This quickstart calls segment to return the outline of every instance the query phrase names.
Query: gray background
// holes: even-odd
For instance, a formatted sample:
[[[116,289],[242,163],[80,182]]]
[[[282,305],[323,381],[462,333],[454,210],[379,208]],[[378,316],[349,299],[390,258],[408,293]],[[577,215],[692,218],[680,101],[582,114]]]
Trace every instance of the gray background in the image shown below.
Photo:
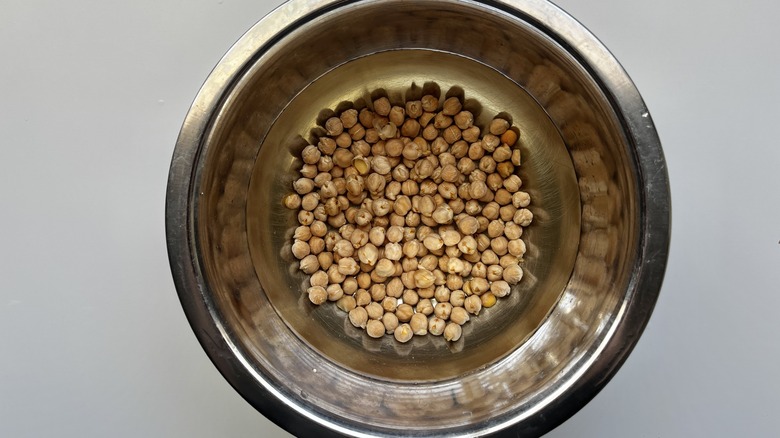
[[[0,0],[0,398],[0,436],[233,437],[288,436],[245,403],[219,375],[198,344],[180,308],[168,269],[163,222],[165,186],[170,156],[182,119],[202,82],[230,44],[280,1],[110,1]],[[780,194],[778,127],[780,123],[780,58],[778,54],[780,3],[757,0],[739,2],[615,0],[586,2],[562,0],[557,3],[581,21],[611,49],[635,81],[650,108],[666,150],[673,192],[673,240],[666,280],[655,313],[634,353],[609,385],[588,406],[548,436],[651,437],[775,436],[780,433],[775,416],[780,405],[780,380],[777,376],[780,293]]]

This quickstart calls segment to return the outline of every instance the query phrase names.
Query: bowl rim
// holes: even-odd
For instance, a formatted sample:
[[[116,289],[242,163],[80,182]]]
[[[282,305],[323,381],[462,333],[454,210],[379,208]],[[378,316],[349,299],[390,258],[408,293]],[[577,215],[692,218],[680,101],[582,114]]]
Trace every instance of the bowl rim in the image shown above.
[[[610,381],[633,349],[647,324],[658,297],[667,263],[671,231],[671,199],[667,168],[660,141],[649,112],[637,89],[621,65],[602,43],[581,24],[557,6],[545,0],[469,0],[468,3],[495,8],[532,23],[535,27],[560,44],[588,70],[611,102],[635,154],[641,211],[639,227],[640,231],[636,270],[630,282],[618,316],[591,363],[563,394],[552,399],[524,423],[522,433],[542,434],[558,426],[582,408]],[[199,342],[215,366],[236,391],[261,413],[289,432],[298,436],[316,433],[326,436],[356,435],[362,433],[316,415],[288,400],[282,392],[246,363],[215,318],[216,311],[205,296],[204,276],[198,261],[192,200],[193,180],[201,147],[224,96],[257,56],[302,23],[331,11],[364,0],[290,0],[275,9],[254,25],[229,49],[207,78],[188,111],[175,146],[169,174],[165,205],[166,239],[170,264],[176,289],[186,316]],[[518,422],[506,421],[484,429],[484,433],[504,432],[516,436],[520,431],[510,429]]]

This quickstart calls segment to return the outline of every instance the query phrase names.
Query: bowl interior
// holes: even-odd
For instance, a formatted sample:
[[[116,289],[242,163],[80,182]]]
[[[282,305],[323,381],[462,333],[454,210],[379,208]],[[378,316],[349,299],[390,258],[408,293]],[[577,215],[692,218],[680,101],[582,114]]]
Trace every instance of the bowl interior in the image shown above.
[[[641,201],[636,157],[613,101],[587,67],[536,22],[515,11],[489,3],[422,0],[411,2],[339,2],[315,11],[272,35],[262,23],[241,40],[204,86],[202,94],[217,97],[208,105],[195,104],[179,142],[198,144],[186,194],[192,228],[197,282],[185,286],[194,293],[183,300],[203,300],[204,314],[190,317],[210,321],[215,330],[199,336],[203,342],[225,343],[223,371],[244,396],[272,416],[275,402],[326,428],[350,434],[371,429],[374,433],[416,435],[481,434],[532,418],[580,381],[609,339],[627,306],[633,273],[640,262]],[[527,275],[512,295],[467,324],[463,341],[449,345],[427,336],[400,346],[390,339],[374,341],[353,329],[334,306],[311,307],[302,293],[304,278],[285,251],[295,219],[278,204],[294,176],[295,153],[330,109],[341,107],[346,100],[368,105],[370,93],[380,90],[396,101],[434,85],[443,93],[462,93],[481,123],[503,110],[520,127],[525,160],[519,172],[532,196],[536,221],[523,237],[529,248],[525,266]],[[531,2],[538,8],[553,8],[545,2]],[[283,11],[295,11],[296,1]]]
[[[329,360],[352,370],[380,378],[413,381],[448,379],[488,365],[516,348],[536,329],[558,299],[572,272],[580,235],[580,208],[577,182],[571,158],[557,129],[539,104],[518,85],[496,71],[474,60],[444,52],[417,49],[387,51],[362,57],[339,66],[314,81],[293,99],[276,120],[263,142],[251,179],[247,201],[247,230],[252,261],[263,289],[279,315],[299,337]],[[520,142],[524,158],[519,174],[532,197],[535,222],[522,236],[529,249],[524,261],[525,278],[514,289],[512,294],[492,308],[486,309],[464,326],[464,336],[457,343],[448,343],[440,337],[415,337],[409,344],[398,344],[390,335],[374,340],[346,321],[346,315],[332,303],[314,307],[307,299],[308,278],[299,271],[290,250],[291,236],[297,224],[296,213],[281,206],[281,197],[288,193],[302,163],[297,158],[303,145],[315,143],[322,121],[333,114],[333,109],[362,108],[372,101],[372,93],[387,94],[395,104],[422,97],[423,92],[442,96],[458,94],[465,98],[465,108],[475,114],[477,126],[485,127],[493,117],[501,113],[510,118],[521,132]]]

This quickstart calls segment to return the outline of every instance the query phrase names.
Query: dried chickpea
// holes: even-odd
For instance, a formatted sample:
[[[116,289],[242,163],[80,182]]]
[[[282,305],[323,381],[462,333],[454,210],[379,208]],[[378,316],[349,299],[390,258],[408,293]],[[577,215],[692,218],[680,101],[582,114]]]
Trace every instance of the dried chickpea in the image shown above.
[[[513,164],[507,161],[496,164],[495,170],[500,177],[505,178],[510,176],[514,173],[515,169]]]
[[[337,136],[341,134],[344,130],[344,126],[340,118],[336,117],[330,117],[325,123],[325,127],[326,131],[329,136]]]
[[[366,327],[366,331],[368,335],[373,338],[380,338],[384,336],[386,332],[385,326],[383,322],[375,319],[372,319],[367,322]]]
[[[300,195],[305,195],[313,191],[315,187],[314,181],[308,178],[301,178],[293,182],[293,190]]]
[[[430,124],[423,128],[422,134],[423,138],[430,141],[430,140],[434,140],[438,136],[439,132],[435,125],[434,124]]]
[[[292,253],[294,257],[300,260],[309,255],[312,252],[308,243],[300,240],[296,240],[292,246]]]
[[[403,244],[402,250],[405,256],[409,258],[416,257],[420,250],[421,243],[415,239],[407,241]]]
[[[465,268],[464,263],[461,259],[453,257],[448,260],[446,272],[449,274],[459,274],[463,272]]]
[[[402,123],[400,130],[402,136],[409,137],[416,137],[420,133],[421,127],[420,123],[413,119],[409,119]]]
[[[514,222],[522,227],[527,227],[531,223],[533,219],[533,215],[531,211],[525,208],[521,208],[514,213],[513,220]]]
[[[505,133],[509,128],[509,122],[503,119],[497,118],[491,121],[489,128],[490,133],[494,135],[499,136]]]
[[[496,191],[495,194],[494,201],[502,206],[507,205],[512,203],[512,194],[508,190],[501,188]]]
[[[357,285],[359,289],[367,289],[371,286],[370,274],[364,273],[362,273],[358,275],[357,274],[356,279]]]
[[[530,203],[530,196],[525,192],[517,192],[513,194],[512,200],[514,207],[520,208],[527,207]]]
[[[384,310],[380,304],[374,301],[365,306],[366,311],[369,319],[375,320],[379,320],[384,314]]]
[[[470,317],[467,311],[462,307],[453,307],[450,316],[449,320],[453,323],[460,325],[464,324],[470,320]]]
[[[468,216],[461,219],[457,221],[457,226],[460,232],[464,235],[472,235],[476,233],[479,225],[477,220],[473,217]]]
[[[310,278],[309,277],[310,286],[319,286],[324,288],[328,286],[328,280],[327,273],[321,270],[312,274]]]
[[[342,283],[346,278],[346,276],[342,274],[338,271],[338,265],[334,263],[334,264],[330,266],[327,270],[329,281],[331,284]]]
[[[518,239],[522,236],[523,232],[523,228],[513,222],[509,222],[505,224],[504,233],[505,237],[510,240],[514,240]]]
[[[301,197],[296,193],[290,193],[283,198],[283,204],[286,208],[291,209],[299,209],[301,202]]]
[[[468,129],[468,128],[472,127],[474,120],[473,114],[468,111],[460,111],[458,114],[454,115],[454,121],[458,128],[462,130]]]
[[[356,305],[362,307],[367,306],[371,301],[371,295],[367,290],[363,289],[359,289],[354,296],[356,301]]]
[[[342,283],[342,288],[345,294],[349,295],[353,295],[358,289],[358,283],[355,277],[347,277]]]
[[[326,287],[326,291],[328,296],[328,301],[337,301],[344,297],[344,293],[342,287],[338,284],[331,284]],[[326,276],[326,282],[327,280],[327,273]]]
[[[433,305],[430,299],[424,298],[417,302],[417,306],[415,307],[415,311],[424,315],[427,316],[433,313]]]
[[[410,325],[406,323],[399,325],[394,331],[394,336],[397,341],[402,343],[406,343],[411,339],[413,335],[413,331]]]
[[[517,134],[514,130],[508,129],[501,136],[501,141],[511,147],[512,146],[516,143],[518,139],[518,135]]]
[[[523,276],[523,272],[521,267],[517,264],[512,264],[505,267],[503,273],[503,280],[507,282],[508,284],[512,285],[516,284],[521,280]]]
[[[491,293],[492,292],[483,293],[480,297],[483,309],[484,308],[489,308],[495,305],[496,303],[496,296]]]
[[[427,127],[433,119],[435,117],[435,113],[431,112],[423,112],[421,116],[419,118],[419,122],[422,127]]]
[[[438,110],[439,104],[439,100],[437,97],[430,95],[424,95],[421,100],[422,109],[427,112],[434,112]]]
[[[343,311],[348,313],[356,307],[356,302],[354,296],[345,295],[336,302],[336,307]]]
[[[508,242],[507,249],[510,254],[517,257],[521,257],[525,254],[526,250],[526,246],[523,240],[519,239],[515,239]]]
[[[474,142],[469,146],[468,153],[468,158],[473,161],[479,160],[483,157],[485,153],[482,142]]]
[[[489,290],[489,284],[485,277],[481,277],[479,278],[472,278],[471,283],[471,288],[472,292],[476,295],[480,295]]]
[[[506,255],[508,248],[508,241],[503,235],[499,235],[491,240],[491,249],[499,256]]]
[[[337,145],[334,139],[326,137],[321,137],[318,142],[317,146],[320,151],[322,155],[329,156],[335,152]]]
[[[360,328],[366,328],[368,320],[368,314],[365,308],[361,307],[356,307],[349,311],[349,319],[353,326]]]
[[[416,271],[407,271],[402,273],[400,277],[404,287],[412,289],[417,287],[415,282],[414,275]]]
[[[453,144],[454,143],[462,138],[462,132],[456,125],[451,125],[444,129],[442,134],[442,138],[449,144]]]
[[[451,258],[460,258],[462,254],[462,253],[457,246],[446,246],[445,249],[445,255],[446,255]]]
[[[303,164],[300,170],[300,173],[303,178],[307,178],[311,179],[313,178],[318,174],[319,170],[318,170],[316,165],[312,164]]]
[[[451,207],[447,204],[442,204],[435,209],[431,216],[438,224],[448,224],[453,220],[454,214]]]
[[[321,253],[317,255],[318,262],[320,266],[323,270],[327,270],[333,263],[333,254],[329,252],[321,252]]]
[[[387,97],[382,97],[373,101],[373,108],[375,113],[381,116],[388,116],[391,110],[392,106]]]
[[[386,294],[388,297],[399,298],[401,297],[404,289],[404,286],[400,278],[396,277],[389,281],[386,285]]]
[[[520,166],[521,164],[521,151],[518,149],[514,149],[512,152],[511,160],[510,160],[512,164],[516,166]]]
[[[482,303],[480,297],[477,295],[472,295],[465,298],[463,306],[466,311],[471,314],[478,315],[482,308]]]
[[[487,267],[487,272],[486,276],[487,280],[491,282],[503,279],[503,269],[499,264],[494,264]]]
[[[405,118],[405,108],[398,106],[392,106],[388,115],[389,121],[399,127],[404,122]]]
[[[350,129],[358,123],[358,111],[355,109],[347,109],[340,114],[339,118],[342,124],[343,128]]]
[[[398,305],[396,309],[395,314],[400,322],[409,322],[411,318],[414,313],[414,309],[408,304],[404,303]]]
[[[389,334],[393,333],[396,328],[398,327],[399,323],[398,319],[394,313],[387,312],[383,315],[382,320],[386,333]]]
[[[428,334],[428,319],[425,314],[419,313],[415,313],[411,318],[409,323],[410,327],[415,335],[422,336]]]
[[[490,238],[495,238],[499,236],[503,235],[505,227],[503,221],[497,220],[492,220],[489,224],[487,229],[487,233]]]
[[[437,303],[441,303],[448,302],[450,297],[451,291],[444,285],[440,285],[435,289],[434,296],[435,300],[436,298]]]
[[[438,302],[434,308],[434,315],[439,318],[443,320],[448,320],[451,314],[453,307],[451,303],[445,302]]]
[[[463,290],[455,290],[451,292],[449,302],[455,307],[453,308],[463,307],[465,303],[466,295]]]
[[[299,264],[300,270],[307,274],[311,275],[315,272],[320,268],[318,259],[315,255],[311,254],[301,259]]]
[[[500,266],[505,269],[509,266],[513,264],[517,264],[519,263],[519,259],[511,254],[508,254],[501,257],[500,258],[499,262]]]
[[[333,161],[334,165],[344,168],[347,168],[351,166],[354,156],[352,152],[347,149],[337,149],[333,154]]]
[[[423,106],[420,100],[410,101],[406,102],[405,107],[406,113],[410,118],[417,119],[422,115],[423,111]]]
[[[472,199],[481,199],[486,196],[491,192],[485,182],[480,180],[475,180],[470,183],[469,189],[469,193]],[[470,177],[475,176],[476,171],[471,173]]]
[[[417,305],[419,301],[419,296],[415,290],[410,289],[406,289],[403,293],[402,298],[403,303],[413,306]]]
[[[301,153],[301,157],[304,163],[309,164],[316,164],[322,155],[321,151],[319,150],[317,146],[311,145],[307,145]]]
[[[471,275],[473,277],[484,279],[486,278],[487,272],[487,266],[483,263],[481,261],[477,261],[472,268]]]
[[[445,330],[446,322],[443,320],[435,316],[429,318],[428,323],[428,332],[433,335],[437,336],[441,336]]]
[[[474,237],[470,235],[466,235],[461,239],[457,245],[458,249],[463,253],[461,254],[469,255],[477,253],[477,241]]]
[[[436,114],[433,120],[433,127],[440,130],[448,127],[452,125],[453,121],[452,117],[448,116],[442,112]]]
[[[326,289],[321,286],[313,286],[308,288],[307,292],[309,300],[315,305],[319,305],[323,303],[328,300],[328,295]]]
[[[315,236],[310,239],[308,243],[310,247],[311,253],[316,256],[320,254],[321,252],[325,250],[325,244],[324,239]]]
[[[381,301],[381,305],[385,312],[393,312],[396,310],[397,306],[397,298],[389,297],[391,296],[387,296]]]
[[[386,296],[386,285],[383,283],[376,283],[371,286],[369,292],[373,301],[378,303],[382,301]]]
[[[449,116],[453,116],[457,114],[461,111],[462,107],[462,103],[458,97],[450,97],[445,100],[443,104],[442,111],[445,114]]]
[[[434,251],[440,249],[444,244],[442,238],[438,234],[432,233],[426,236],[423,241],[423,245],[429,250]]]
[[[419,268],[414,274],[414,280],[417,287],[421,288],[425,288],[433,286],[435,279],[435,277],[432,272],[424,268]]]
[[[499,216],[503,221],[508,223],[513,222],[515,215],[518,210],[514,206],[510,204],[511,205],[506,205],[502,206],[499,210]]]
[[[384,277],[388,277],[392,276],[395,272],[395,267],[392,261],[386,258],[381,258],[383,259],[379,260],[375,266],[374,272],[376,272],[379,276]]]
[[[371,167],[373,171],[381,175],[387,175],[391,173],[392,167],[387,157],[381,156],[375,156],[371,161]]]
[[[480,128],[476,126],[473,126],[463,129],[462,134],[462,138],[467,142],[471,143],[475,142],[479,140]]]
[[[479,162],[478,168],[484,172],[488,174],[492,174],[495,172],[497,164],[495,160],[490,156],[483,156]],[[501,177],[497,175],[499,178]]]
[[[359,123],[365,127],[365,128],[369,128],[373,127],[373,121],[375,116],[374,112],[367,108],[363,108],[359,113],[358,117]]]
[[[444,330],[443,335],[446,340],[451,342],[455,342],[460,339],[462,334],[462,330],[461,325],[455,323],[449,322],[446,326]]]

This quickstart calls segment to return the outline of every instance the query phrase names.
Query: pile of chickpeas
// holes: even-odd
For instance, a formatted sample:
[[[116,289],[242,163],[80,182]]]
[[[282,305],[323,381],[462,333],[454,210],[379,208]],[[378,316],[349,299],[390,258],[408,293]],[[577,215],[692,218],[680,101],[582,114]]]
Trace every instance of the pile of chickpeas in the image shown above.
[[[392,334],[398,342],[408,342],[413,336],[434,335],[453,342],[461,338],[463,324],[507,295],[523,276],[522,262],[527,248],[522,238],[523,228],[531,225],[530,197],[517,174],[521,161],[517,130],[506,119],[494,118],[483,132],[457,96],[442,101],[429,94],[419,100],[406,101],[404,106],[394,105],[385,97],[372,101],[372,108],[348,109],[324,122],[325,135],[301,151],[301,177],[293,182],[293,192],[283,197],[283,205],[297,212],[298,226],[293,234],[292,255],[299,260],[300,270],[309,276],[308,298],[315,306],[330,301],[347,314],[352,325],[365,330],[371,338]]]

